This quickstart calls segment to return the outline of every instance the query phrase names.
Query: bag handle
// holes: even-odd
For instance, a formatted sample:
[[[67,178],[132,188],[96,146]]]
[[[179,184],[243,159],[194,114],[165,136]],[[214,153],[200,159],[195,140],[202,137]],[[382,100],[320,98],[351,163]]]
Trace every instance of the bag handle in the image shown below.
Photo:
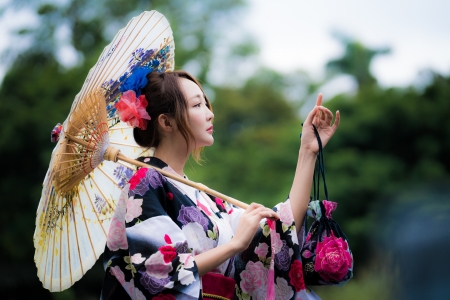
[[[328,192],[326,183],[325,172],[324,161],[323,148],[320,136],[316,127],[313,123],[312,125],[318,142],[319,149],[313,177],[313,186],[314,200],[319,200],[320,194],[320,177],[322,177],[323,181],[325,196],[325,200],[329,200]]]

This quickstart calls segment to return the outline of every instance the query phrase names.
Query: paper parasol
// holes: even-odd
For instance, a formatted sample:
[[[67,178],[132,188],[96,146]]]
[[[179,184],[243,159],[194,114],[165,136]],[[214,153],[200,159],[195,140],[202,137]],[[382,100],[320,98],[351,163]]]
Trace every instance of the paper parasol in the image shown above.
[[[147,150],[137,145],[133,138],[133,128],[120,120],[114,106],[121,96],[120,86],[135,68],[145,66],[157,72],[172,71],[174,63],[174,43],[171,29],[165,17],[156,11],[150,11],[133,18],[126,27],[120,30],[109,45],[105,47],[98,61],[90,71],[81,90],[76,96],[69,115],[63,124],[57,145],[53,151],[48,171],[44,180],[42,193],[37,213],[34,237],[35,254],[34,258],[42,285],[51,291],[61,291],[70,287],[90,269],[104,250],[111,219],[122,188],[133,174],[136,166],[152,167],[130,158],[150,155]],[[164,175],[245,208],[246,204],[210,189],[201,184],[190,181],[159,169],[156,169]]]

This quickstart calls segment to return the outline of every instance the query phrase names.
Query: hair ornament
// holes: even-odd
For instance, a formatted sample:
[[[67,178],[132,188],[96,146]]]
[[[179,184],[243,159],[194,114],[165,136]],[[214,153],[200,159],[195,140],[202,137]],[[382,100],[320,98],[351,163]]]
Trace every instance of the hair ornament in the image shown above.
[[[143,130],[147,129],[148,122],[151,118],[146,110],[148,103],[144,95],[141,95],[137,98],[134,90],[128,90],[123,92],[121,96],[119,101],[115,104],[119,117],[122,122],[127,122],[130,126],[137,127]]]
[[[135,92],[138,98],[141,94],[141,89],[142,89],[147,85],[148,81],[146,76],[153,71],[153,68],[149,67],[137,67],[132,70],[131,76],[130,74],[127,78],[128,73],[125,73],[119,80],[124,82],[120,85],[120,90],[122,93],[131,90]]]

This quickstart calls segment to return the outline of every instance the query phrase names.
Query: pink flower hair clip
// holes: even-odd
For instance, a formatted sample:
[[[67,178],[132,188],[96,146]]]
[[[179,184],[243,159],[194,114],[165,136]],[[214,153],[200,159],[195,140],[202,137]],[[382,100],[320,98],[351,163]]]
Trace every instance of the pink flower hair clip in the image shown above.
[[[151,118],[146,111],[146,107],[148,106],[148,102],[145,97],[145,95],[141,95],[138,97],[136,97],[136,93],[132,90],[128,90],[123,93],[119,101],[115,104],[119,117],[122,122],[127,122],[130,126],[137,127],[143,130],[147,129],[148,122]]]

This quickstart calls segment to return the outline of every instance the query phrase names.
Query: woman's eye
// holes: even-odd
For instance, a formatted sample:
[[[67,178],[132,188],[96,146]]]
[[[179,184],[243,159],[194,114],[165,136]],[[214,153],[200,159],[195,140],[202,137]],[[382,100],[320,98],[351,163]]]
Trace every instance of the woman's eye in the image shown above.
[[[201,105],[201,103],[198,103],[193,106],[195,107],[200,107]]]

